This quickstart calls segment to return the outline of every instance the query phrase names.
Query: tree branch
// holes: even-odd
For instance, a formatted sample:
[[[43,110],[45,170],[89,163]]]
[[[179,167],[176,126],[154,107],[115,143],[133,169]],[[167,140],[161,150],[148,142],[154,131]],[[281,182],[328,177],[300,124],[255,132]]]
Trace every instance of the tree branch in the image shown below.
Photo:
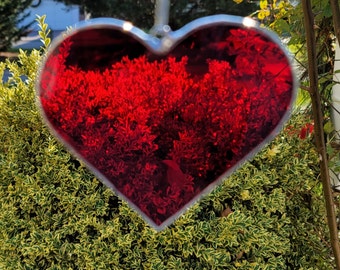
[[[331,9],[332,9],[333,22],[334,30],[336,37],[339,43],[340,41],[340,10],[338,0],[330,0]]]
[[[302,0],[302,5],[304,16],[304,22],[306,34],[306,38],[308,57],[308,70],[310,85],[310,93],[312,105],[315,130],[315,138],[317,150],[320,160],[320,169],[327,214],[327,218],[330,234],[331,244],[337,269],[340,269],[340,250],[338,232],[334,204],[334,200],[331,188],[329,173],[328,162],[324,137],[323,126],[323,117],[320,94],[318,88],[318,79],[316,43],[314,28],[314,17],[310,0]]]

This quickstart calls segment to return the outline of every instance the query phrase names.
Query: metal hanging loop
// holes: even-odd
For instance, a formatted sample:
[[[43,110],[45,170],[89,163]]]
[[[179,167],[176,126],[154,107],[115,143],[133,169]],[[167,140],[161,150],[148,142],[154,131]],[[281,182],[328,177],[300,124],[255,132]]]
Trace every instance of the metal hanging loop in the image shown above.
[[[168,26],[169,20],[170,1],[168,0],[156,0],[155,7],[155,15],[154,26],[151,28],[150,33],[155,36],[159,36],[161,37],[165,35],[169,32],[171,31],[171,29],[169,25]]]

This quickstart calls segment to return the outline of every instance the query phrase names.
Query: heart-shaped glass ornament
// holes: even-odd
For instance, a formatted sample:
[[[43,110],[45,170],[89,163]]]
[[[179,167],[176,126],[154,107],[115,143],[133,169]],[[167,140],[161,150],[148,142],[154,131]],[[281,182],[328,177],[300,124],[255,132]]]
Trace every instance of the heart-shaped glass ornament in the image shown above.
[[[148,34],[125,21],[114,19],[95,19],[85,22],[53,42],[43,63],[37,84],[39,105],[46,122],[57,138],[79,158],[109,187],[122,197],[156,229],[160,230],[172,222],[202,195],[210,191],[241,164],[256,153],[278,133],[289,114],[295,94],[296,83],[288,53],[274,34],[258,26],[256,22],[248,18],[225,15],[216,15],[195,20],[175,32],[165,28],[165,33],[161,38]]]

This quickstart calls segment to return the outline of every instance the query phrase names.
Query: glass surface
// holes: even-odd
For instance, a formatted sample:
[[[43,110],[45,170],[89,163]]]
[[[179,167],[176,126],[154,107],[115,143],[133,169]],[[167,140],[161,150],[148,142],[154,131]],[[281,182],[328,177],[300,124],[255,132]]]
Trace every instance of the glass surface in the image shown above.
[[[119,30],[104,27],[79,31],[63,40],[48,56],[40,75],[39,96],[45,119],[62,141],[67,145],[113,188],[158,227],[179,213],[209,187],[220,182],[220,175],[226,175],[268,138],[272,135],[289,109],[293,98],[293,77],[290,63],[281,47],[255,29],[223,25],[214,25],[191,32],[166,55],[161,56],[151,52],[132,35]]]

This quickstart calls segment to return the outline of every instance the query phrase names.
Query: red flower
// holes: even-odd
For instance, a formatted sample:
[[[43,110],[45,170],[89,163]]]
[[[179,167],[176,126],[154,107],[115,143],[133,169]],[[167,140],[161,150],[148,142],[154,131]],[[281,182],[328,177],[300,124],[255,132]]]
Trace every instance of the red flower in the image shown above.
[[[308,123],[306,124],[301,128],[299,136],[300,139],[304,139],[308,136],[312,134],[314,130],[314,124],[312,123]]]

